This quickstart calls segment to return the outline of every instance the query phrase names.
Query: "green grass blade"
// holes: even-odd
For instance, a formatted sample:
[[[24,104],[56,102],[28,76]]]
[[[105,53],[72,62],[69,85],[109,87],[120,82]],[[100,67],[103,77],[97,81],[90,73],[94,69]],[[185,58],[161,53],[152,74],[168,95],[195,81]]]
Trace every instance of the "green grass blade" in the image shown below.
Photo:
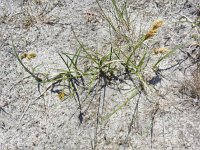
[[[144,63],[144,61],[146,57],[147,52],[145,50],[145,52],[142,58],[137,66],[137,71],[139,71],[139,73],[142,69],[142,67]]]
[[[175,50],[176,49],[172,50],[167,53],[158,60],[153,66],[153,70],[157,71],[155,70],[158,68],[158,64],[161,62],[165,59],[169,57],[170,55],[174,53]]]
[[[35,74],[31,72],[23,63],[21,59],[20,59],[18,54],[17,53],[16,49],[14,45],[13,40],[12,41],[13,50],[14,54],[19,62],[25,70],[27,72],[34,78],[35,78],[36,81],[41,82],[43,82],[41,81],[43,80],[38,77],[34,75]]]
[[[124,108],[124,106],[125,106],[129,103],[127,102],[131,102],[129,101],[138,94],[138,91],[136,90],[134,90],[131,96],[128,98],[120,105],[109,114],[105,116],[102,117],[102,121],[106,121],[107,120],[112,116],[118,112],[120,110]]]

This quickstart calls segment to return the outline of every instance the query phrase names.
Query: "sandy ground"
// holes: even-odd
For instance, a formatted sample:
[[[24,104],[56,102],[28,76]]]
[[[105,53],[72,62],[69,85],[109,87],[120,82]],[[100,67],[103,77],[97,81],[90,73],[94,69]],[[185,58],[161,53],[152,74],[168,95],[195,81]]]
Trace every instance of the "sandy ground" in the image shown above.
[[[193,66],[186,69],[191,63],[190,58],[174,67],[162,71],[162,80],[154,86],[158,92],[148,97],[144,95],[136,97],[132,100],[123,108],[106,120],[102,121],[97,125],[96,121],[98,96],[94,98],[89,109],[87,109],[89,102],[83,102],[82,106],[84,111],[83,121],[81,125],[79,119],[78,105],[73,99],[68,98],[64,101],[60,101],[55,93],[46,92],[44,97],[38,98],[40,94],[38,91],[37,82],[32,78],[27,78],[28,74],[26,73],[13,54],[13,42],[18,52],[31,51],[36,53],[37,57],[30,61],[23,61],[30,68],[39,65],[36,71],[56,74],[56,68],[63,68],[64,64],[60,59],[57,52],[72,52],[76,51],[78,44],[74,36],[73,31],[80,40],[90,47],[98,49],[109,41],[109,29],[105,20],[101,18],[100,10],[94,0],[60,0],[55,1],[51,0],[41,0],[29,1],[15,0],[0,0],[0,109],[0,150],[13,149],[11,150],[20,149],[20,150],[39,149],[86,150],[95,148],[99,150],[103,149],[107,150],[124,149],[156,149],[195,150],[200,149],[200,102],[194,98],[192,98],[181,93],[181,86],[185,78],[189,79],[191,72]],[[191,22],[195,22],[199,16],[199,9],[200,5],[198,0],[153,0],[145,1],[129,0],[129,10],[131,13],[136,33],[141,28],[146,31],[152,22],[158,18],[162,18],[165,24],[153,41],[153,46],[164,46],[170,49],[178,45],[188,45],[183,49],[179,49],[167,60],[162,63],[161,68],[167,68],[185,59],[189,54],[193,55],[193,52],[199,53],[200,49],[193,46],[195,42],[194,36],[199,36],[199,25],[193,27]],[[104,114],[109,114],[118,106],[123,103],[126,98],[124,94],[108,88],[106,91]],[[111,9],[109,1],[101,0],[100,3],[107,12]],[[156,75],[147,72],[149,80]],[[41,90],[44,91],[49,85],[45,84]],[[94,14],[92,18],[88,18],[87,13]],[[40,15],[44,10],[48,11],[42,15]],[[30,22],[30,16],[34,19]],[[131,122],[131,131],[129,132]]]

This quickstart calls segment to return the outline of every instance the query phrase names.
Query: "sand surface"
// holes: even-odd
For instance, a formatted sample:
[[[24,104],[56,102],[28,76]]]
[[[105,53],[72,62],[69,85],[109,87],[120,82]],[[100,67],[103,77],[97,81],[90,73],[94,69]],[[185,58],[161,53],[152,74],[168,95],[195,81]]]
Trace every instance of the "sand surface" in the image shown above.
[[[194,26],[200,14],[200,4],[198,0],[129,0],[129,9],[131,16],[132,24],[137,34],[141,28],[144,31],[148,29],[153,21],[159,18],[164,19],[164,26],[149,44],[149,48],[160,47],[165,47],[172,49],[178,45],[187,45],[183,48],[177,49],[173,55],[160,64],[160,68],[164,69],[161,73],[161,81],[152,86],[158,91],[147,96],[143,94],[132,99],[124,107],[108,118],[97,123],[97,112],[100,104],[98,100],[103,94],[95,95],[91,101],[81,101],[83,116],[82,124],[80,118],[79,105],[74,99],[69,96],[63,101],[59,100],[57,94],[48,90],[44,95],[39,98],[38,84],[23,68],[13,54],[13,44],[19,54],[30,51],[38,54],[35,59],[22,61],[30,68],[38,66],[35,71],[54,75],[59,71],[56,69],[65,69],[65,65],[58,55],[58,52],[67,52],[74,53],[79,46],[74,34],[86,45],[94,49],[102,49],[103,54],[105,51],[104,46],[110,42],[109,28],[108,25],[101,15],[101,11],[95,0],[0,0],[0,150],[22,150],[39,149],[55,150],[59,149],[64,150],[85,150],[96,149],[100,150],[135,149],[147,150],[152,149],[159,150],[163,149],[186,150],[196,150],[200,149],[200,103],[198,99],[192,98],[187,90],[183,91],[182,86],[185,80],[190,80],[192,70],[195,66],[188,57],[188,53],[196,59],[200,51],[198,44],[194,37],[199,39],[200,23]],[[106,91],[104,107],[100,115],[105,116],[111,113],[126,100],[127,96],[125,91],[121,93],[115,89],[107,87]],[[101,7],[109,14],[113,11],[109,0],[100,0]],[[149,80],[154,79],[155,73],[146,71],[146,75]],[[44,92],[51,83],[41,85],[41,92]],[[121,85],[125,88],[129,88],[133,85]],[[84,92],[79,98],[84,99]],[[87,62],[83,62],[83,66],[87,66]],[[149,62],[154,61],[152,57]],[[169,68],[174,65],[176,67]],[[129,133],[130,125],[131,129]]]

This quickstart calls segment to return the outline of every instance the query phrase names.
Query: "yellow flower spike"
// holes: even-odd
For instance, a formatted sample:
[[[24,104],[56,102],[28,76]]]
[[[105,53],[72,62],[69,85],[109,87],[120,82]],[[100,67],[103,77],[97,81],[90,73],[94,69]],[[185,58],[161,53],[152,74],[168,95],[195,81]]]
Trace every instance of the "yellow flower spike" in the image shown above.
[[[31,52],[27,55],[26,59],[27,57],[27,61],[28,60],[32,59],[36,57],[36,54],[32,52]]]
[[[159,19],[154,21],[152,26],[148,32],[147,32],[145,36],[145,40],[146,40],[154,36],[157,32],[160,27],[162,27],[164,22],[162,21],[164,20]]]
[[[168,51],[168,49],[164,47],[160,48],[158,48],[153,50],[155,54],[157,54],[161,53],[161,54],[167,51]]]
[[[64,101],[65,97],[65,95],[64,91],[63,91],[59,93],[58,96],[61,101]]]
[[[164,20],[159,19],[154,21],[152,26],[152,30],[156,30],[161,27],[162,27],[164,22],[162,21]]]
[[[150,29],[152,30],[149,30],[145,36],[145,40],[146,40],[154,36],[157,32],[157,30]]]
[[[25,52],[23,52],[20,57],[22,59],[26,58],[28,54]]]

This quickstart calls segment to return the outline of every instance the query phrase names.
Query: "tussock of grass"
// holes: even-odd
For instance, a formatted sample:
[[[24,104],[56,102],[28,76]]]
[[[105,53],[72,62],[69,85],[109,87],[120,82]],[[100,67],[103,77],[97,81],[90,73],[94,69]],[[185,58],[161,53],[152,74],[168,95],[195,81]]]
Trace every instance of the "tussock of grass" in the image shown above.
[[[47,78],[40,79],[35,73],[31,72],[29,68],[24,65],[23,60],[25,58],[30,59],[34,58],[37,54],[28,54],[26,53],[21,55],[21,58],[13,44],[13,49],[16,57],[25,70],[37,81],[40,83],[52,83],[52,89],[59,83],[63,83],[63,88],[58,92],[57,92],[59,99],[63,101],[65,99],[65,95],[64,90],[71,94],[79,106],[80,114],[83,112],[81,104],[91,96],[99,93],[99,91],[104,91],[103,103],[105,100],[105,92],[106,87],[110,86],[111,87],[124,81],[128,75],[130,81],[135,80],[137,81],[137,85],[133,84],[134,86],[131,91],[134,96],[127,100],[115,110],[105,117],[103,117],[107,119],[121,109],[132,99],[139,93],[143,92],[150,87],[146,82],[143,77],[144,70],[153,69],[155,72],[159,67],[159,63],[170,56],[173,51],[169,51],[164,56],[163,54],[168,48],[161,48],[154,50],[154,53],[159,53],[162,55],[158,59],[155,64],[148,64],[149,57],[153,57],[154,54],[148,48],[145,44],[145,42],[154,37],[158,31],[163,25],[164,21],[160,19],[153,22],[151,27],[148,31],[141,34],[137,40],[132,40],[131,34],[132,36],[133,31],[130,19],[130,15],[128,11],[128,0],[125,0],[123,4],[120,6],[116,0],[112,0],[111,2],[115,16],[114,18],[106,14],[106,13],[101,6],[98,0],[96,1],[101,11],[103,19],[107,22],[111,29],[110,33],[116,35],[116,38],[121,38],[124,42],[120,45],[111,42],[111,46],[107,49],[107,53],[103,54],[97,50],[94,51],[78,39],[74,31],[74,35],[79,45],[75,53],[72,54],[64,52],[58,53],[60,60],[65,64],[66,68],[61,70],[58,74],[53,77],[48,77],[52,75],[43,75]],[[87,69],[83,69],[83,65],[81,59],[89,63]],[[80,100],[80,93],[86,93],[84,99]],[[135,89],[140,92],[135,93]]]

